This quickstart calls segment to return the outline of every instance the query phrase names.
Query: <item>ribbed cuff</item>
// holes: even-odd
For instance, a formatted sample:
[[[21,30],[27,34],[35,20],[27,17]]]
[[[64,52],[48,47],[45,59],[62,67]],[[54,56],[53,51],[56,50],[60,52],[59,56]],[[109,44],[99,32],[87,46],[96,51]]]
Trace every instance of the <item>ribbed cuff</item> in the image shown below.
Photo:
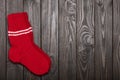
[[[7,18],[8,18],[8,31],[17,31],[26,29],[30,27],[31,27],[30,23],[28,19],[28,16],[26,12],[18,12],[20,13],[15,13],[9,14]]]

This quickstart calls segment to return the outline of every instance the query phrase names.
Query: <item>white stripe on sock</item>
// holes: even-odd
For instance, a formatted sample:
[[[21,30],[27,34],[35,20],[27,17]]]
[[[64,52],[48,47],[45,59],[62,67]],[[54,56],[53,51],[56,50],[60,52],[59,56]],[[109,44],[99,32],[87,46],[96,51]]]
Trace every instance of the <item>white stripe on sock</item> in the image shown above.
[[[13,33],[15,34],[11,33],[13,34],[9,33],[8,32],[8,36],[19,36],[25,34],[27,34],[33,31],[31,30],[28,31],[20,33]]]
[[[15,31],[9,31],[7,32],[12,34],[15,33],[15,34],[18,33],[20,33],[31,30],[33,28],[31,27],[28,28],[23,30]]]

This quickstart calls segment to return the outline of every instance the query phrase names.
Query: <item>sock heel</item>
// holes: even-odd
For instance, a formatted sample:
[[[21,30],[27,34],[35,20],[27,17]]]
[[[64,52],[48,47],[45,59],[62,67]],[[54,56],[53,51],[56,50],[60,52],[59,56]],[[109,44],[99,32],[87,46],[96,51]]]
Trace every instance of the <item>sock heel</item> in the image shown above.
[[[12,47],[12,48],[9,49],[9,53],[8,57],[11,61],[15,63],[19,63],[20,58],[20,54],[18,50],[18,49]]]

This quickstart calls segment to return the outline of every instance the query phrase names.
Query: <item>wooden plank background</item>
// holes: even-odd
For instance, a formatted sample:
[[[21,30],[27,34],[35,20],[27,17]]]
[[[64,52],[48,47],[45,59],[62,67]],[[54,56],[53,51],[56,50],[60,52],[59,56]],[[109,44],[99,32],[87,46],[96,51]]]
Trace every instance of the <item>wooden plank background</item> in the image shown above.
[[[120,0],[0,0],[0,80],[120,80]],[[34,42],[46,52],[50,57],[52,61],[51,71],[47,74],[42,76],[37,76],[31,73],[25,68],[21,65],[10,62],[8,58],[9,42],[7,34],[7,15],[11,13],[21,12],[23,11],[27,12],[29,16],[29,20],[33,28],[34,38]]]

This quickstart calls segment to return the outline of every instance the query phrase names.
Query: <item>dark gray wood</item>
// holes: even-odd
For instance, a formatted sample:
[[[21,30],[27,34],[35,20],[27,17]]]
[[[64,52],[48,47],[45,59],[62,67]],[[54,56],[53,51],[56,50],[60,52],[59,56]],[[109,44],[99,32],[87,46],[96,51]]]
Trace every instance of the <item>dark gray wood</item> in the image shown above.
[[[20,65],[11,63],[8,58],[7,60],[7,80],[23,80],[23,67]],[[5,0],[8,1],[6,3],[7,13],[6,11],[7,14],[19,12],[23,11],[23,0],[11,0],[13,1],[9,0]],[[9,42],[8,42],[7,43],[7,48],[9,51],[10,45],[9,47]],[[8,40],[7,38],[7,42]]]
[[[112,0],[95,0],[95,80],[112,80]]]
[[[77,0],[77,18],[76,16],[77,20],[77,80],[94,80],[94,0]]]
[[[120,0],[113,0],[113,80],[120,80]]]
[[[41,44],[41,39],[42,41],[41,37],[42,33],[41,35],[41,25],[40,27],[41,23],[41,19],[40,21],[41,18],[40,13],[41,15],[40,11],[41,9],[39,8],[41,8],[40,4],[41,6],[41,1],[39,0],[24,0],[24,11],[28,13],[29,20],[33,29],[34,39],[34,40],[37,46],[38,44],[39,48]],[[39,76],[37,76],[31,73],[27,70],[24,68],[24,80],[41,80]]]
[[[7,41],[6,43],[7,39],[6,40],[7,33],[6,24],[6,20],[4,19],[6,19],[5,15],[6,17],[5,8],[5,0],[0,0],[0,80],[6,80],[6,57],[7,53],[6,48]]]
[[[59,0],[59,80],[76,80],[76,0]]]
[[[58,80],[58,0],[42,0],[41,7],[42,5],[41,13],[42,11],[41,17],[42,15],[41,19],[42,23],[42,31],[41,29],[42,33],[42,49],[50,56],[52,63],[50,71],[48,74],[42,77],[42,80]]]
[[[0,0],[0,80],[120,80],[120,53],[119,49],[120,39],[119,34],[120,36],[120,0]],[[52,63],[50,71],[45,75],[41,76],[37,76],[33,74],[21,65],[19,64],[13,64],[8,58],[8,50],[10,49],[9,42],[7,34],[7,22],[6,18],[8,14],[12,13],[23,12],[21,11],[25,11],[28,13],[30,22],[33,29],[34,36],[34,40],[35,44],[42,48],[50,57],[52,61]]]

